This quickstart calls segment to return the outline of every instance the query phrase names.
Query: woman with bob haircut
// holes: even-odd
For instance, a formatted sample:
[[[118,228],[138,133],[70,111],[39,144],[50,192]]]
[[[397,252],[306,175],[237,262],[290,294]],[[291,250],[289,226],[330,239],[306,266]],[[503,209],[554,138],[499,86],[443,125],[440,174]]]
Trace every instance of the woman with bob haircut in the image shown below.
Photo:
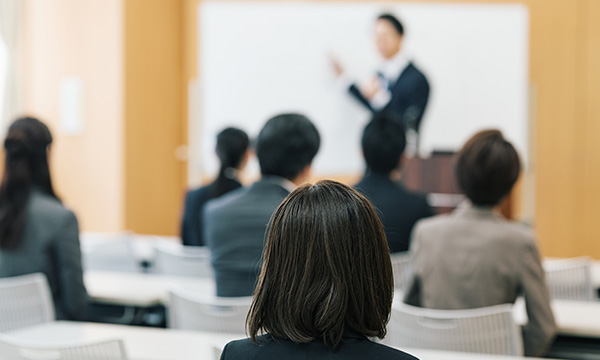
[[[441,215],[418,222],[412,235],[411,252],[414,248],[412,282],[406,295],[405,303],[426,308],[456,310],[478,308],[514,302],[520,296],[524,297],[527,309],[528,322],[522,329],[525,355],[538,357],[544,354],[553,341],[556,327],[550,305],[550,299],[533,231],[524,225],[504,219],[500,214],[499,205],[510,193],[520,174],[520,159],[513,145],[498,130],[485,130],[477,133],[467,141],[458,154],[455,169],[457,181],[469,201],[449,215]]]
[[[0,188],[0,278],[17,276],[40,272],[46,275],[52,295],[57,319],[82,320],[87,318],[88,297],[83,281],[78,222],[73,212],[64,207],[54,191],[49,170],[48,155],[52,140],[51,133],[45,124],[35,118],[25,117],[16,120],[9,128],[4,142],[5,156],[5,167]]]
[[[415,359],[414,357],[395,349],[370,341],[368,337],[384,338],[390,314],[393,294],[393,278],[388,246],[383,228],[373,207],[366,198],[347,186],[333,181],[321,181],[314,185],[305,185],[296,189],[285,199],[272,216],[263,255],[264,261],[247,322],[250,338],[229,343],[224,348],[221,359]]]

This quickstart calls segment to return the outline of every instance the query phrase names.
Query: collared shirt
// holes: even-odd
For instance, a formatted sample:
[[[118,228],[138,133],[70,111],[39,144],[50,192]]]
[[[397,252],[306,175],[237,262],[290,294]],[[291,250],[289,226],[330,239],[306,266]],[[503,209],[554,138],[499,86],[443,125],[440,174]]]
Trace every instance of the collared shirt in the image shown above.
[[[297,186],[294,183],[287,179],[279,176],[271,175],[266,175],[262,177],[262,180],[276,184],[291,192],[295,190]]]

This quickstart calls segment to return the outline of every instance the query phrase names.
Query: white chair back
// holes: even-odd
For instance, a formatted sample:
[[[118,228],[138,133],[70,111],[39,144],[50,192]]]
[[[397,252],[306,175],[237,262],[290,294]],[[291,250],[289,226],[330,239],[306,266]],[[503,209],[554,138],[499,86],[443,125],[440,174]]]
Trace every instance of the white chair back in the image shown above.
[[[213,278],[213,272],[210,261],[210,253],[208,249],[204,247],[186,246],[178,244],[157,244],[155,247],[155,253],[152,268],[154,273],[163,275],[186,276],[200,278]]]
[[[547,283],[551,298],[556,299],[591,301],[596,300],[591,278],[591,263],[589,257],[577,257],[579,258],[545,260],[543,264]]]
[[[5,335],[0,335],[0,349],[1,359],[6,360],[128,360],[123,342],[117,339],[90,343],[70,344],[61,345],[47,344],[42,344],[17,340]]]
[[[409,251],[404,253],[396,253],[391,255],[391,260],[393,272],[394,280],[394,286],[396,290],[406,291],[412,276],[412,255]]]
[[[83,232],[80,236],[82,251],[82,261],[84,270],[114,271],[117,272],[141,272],[141,268],[135,257],[132,238],[132,234],[128,232],[106,233]]]
[[[45,275],[41,273],[20,276],[0,279],[0,332],[4,332],[51,321],[55,319],[54,307],[48,283]]]
[[[440,310],[419,308],[400,303],[393,305],[391,319],[388,325],[388,336],[383,342],[394,347],[408,347],[450,351],[454,351],[517,356],[523,356],[523,348],[521,332],[513,318],[512,304],[505,304],[483,308],[463,310]]]
[[[245,321],[252,301],[252,297],[229,298],[220,298],[212,296],[199,296],[188,293],[181,289],[172,289],[169,293],[168,318],[168,327],[177,329],[238,334],[245,334]]]

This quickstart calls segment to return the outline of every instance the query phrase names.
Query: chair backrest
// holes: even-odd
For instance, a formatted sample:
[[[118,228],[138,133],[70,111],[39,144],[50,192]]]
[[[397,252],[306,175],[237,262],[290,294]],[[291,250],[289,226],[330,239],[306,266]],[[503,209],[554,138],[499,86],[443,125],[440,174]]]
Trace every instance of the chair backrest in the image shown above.
[[[8,331],[51,321],[55,319],[54,307],[48,283],[45,275],[41,273],[36,273],[27,275],[0,279],[0,332]]]
[[[210,253],[208,249],[203,247],[185,246],[178,244],[157,244],[155,247],[155,253],[152,268],[152,272],[163,275],[187,276],[199,278],[213,278],[213,272],[210,261]]]
[[[133,247],[132,236],[129,232],[107,233],[103,233],[84,232],[80,235],[82,250],[82,261],[84,270],[93,270],[123,272],[141,272],[141,267],[136,260]]]
[[[5,335],[0,335],[0,349],[1,359],[6,360],[127,360],[126,350],[121,339],[113,339],[90,343],[68,344],[55,345],[53,344],[41,344],[17,340]]]
[[[554,299],[578,300],[585,301],[592,301],[596,299],[591,278],[591,265],[589,257],[577,257],[579,258],[545,260],[543,264],[547,283],[551,297]]]
[[[395,303],[392,308],[392,313],[388,329],[388,335],[384,341],[388,345],[396,347],[408,347],[452,351],[519,356],[523,354],[522,339],[520,329],[513,319],[512,304],[504,304],[490,307],[464,310],[440,310],[419,308],[400,303]]]
[[[391,260],[393,272],[394,280],[394,286],[396,290],[405,291],[408,286],[411,279],[412,273],[412,255],[409,251],[404,253],[395,253],[391,255]]]
[[[168,317],[168,327],[177,329],[227,333],[240,334],[245,334],[245,321],[252,301],[252,297],[227,298],[220,298],[212,296],[199,296],[189,293],[182,289],[170,289],[169,294]]]

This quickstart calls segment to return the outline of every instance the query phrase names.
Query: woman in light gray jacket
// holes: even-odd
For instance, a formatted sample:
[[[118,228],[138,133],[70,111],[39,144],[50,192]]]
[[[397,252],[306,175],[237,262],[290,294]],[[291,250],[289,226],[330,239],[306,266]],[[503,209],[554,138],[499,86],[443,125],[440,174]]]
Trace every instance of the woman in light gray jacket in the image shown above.
[[[54,192],[49,171],[48,158],[48,151],[52,142],[52,136],[47,126],[35,118],[26,117],[16,120],[10,127],[4,143],[6,156],[4,173],[0,187],[0,277],[8,277],[40,272],[47,276],[53,297],[57,319],[82,320],[86,318],[88,298],[83,281],[78,223],[73,212],[65,208]]]

